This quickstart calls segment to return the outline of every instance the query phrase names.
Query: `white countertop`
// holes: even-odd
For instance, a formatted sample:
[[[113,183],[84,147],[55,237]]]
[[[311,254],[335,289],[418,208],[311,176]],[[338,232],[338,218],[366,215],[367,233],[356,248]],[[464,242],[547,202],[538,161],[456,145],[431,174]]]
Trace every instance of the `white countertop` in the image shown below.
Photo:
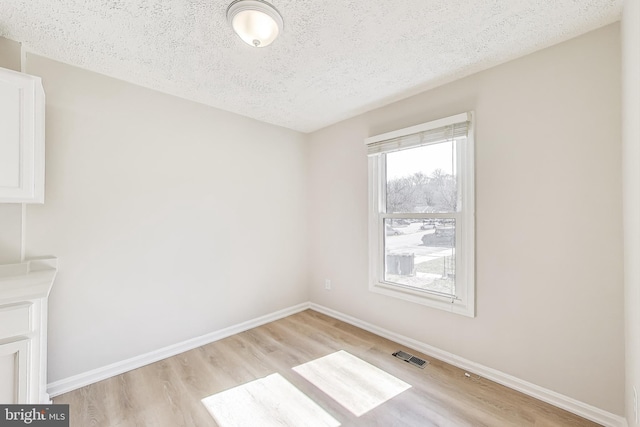
[[[21,263],[0,265],[0,304],[9,304],[14,302],[48,297],[50,291],[57,272],[57,258],[43,258],[26,261]]]

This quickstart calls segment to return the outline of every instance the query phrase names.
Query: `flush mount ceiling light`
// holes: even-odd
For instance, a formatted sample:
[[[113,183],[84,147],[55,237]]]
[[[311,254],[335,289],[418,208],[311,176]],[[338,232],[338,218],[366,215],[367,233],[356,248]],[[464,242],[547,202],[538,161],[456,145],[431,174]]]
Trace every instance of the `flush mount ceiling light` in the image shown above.
[[[227,10],[227,20],[239,37],[246,43],[255,47],[265,47],[272,43],[283,29],[283,19],[279,12],[270,4],[261,0],[235,0],[229,6]]]

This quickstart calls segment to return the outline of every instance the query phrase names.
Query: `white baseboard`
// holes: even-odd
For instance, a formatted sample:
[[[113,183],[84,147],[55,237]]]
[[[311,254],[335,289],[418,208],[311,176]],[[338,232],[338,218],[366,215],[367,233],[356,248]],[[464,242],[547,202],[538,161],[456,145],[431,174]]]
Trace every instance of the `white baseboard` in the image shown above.
[[[410,338],[387,330],[353,317],[311,302],[310,308],[319,312],[363,329],[450,364],[469,372],[490,380],[570,412],[607,427],[628,427],[626,419],[622,417],[564,395],[517,378],[497,370],[482,365],[429,345]]]
[[[158,361],[233,335],[294,314],[310,308],[310,303],[306,302],[290,307],[235,325],[172,345],[138,356],[60,380],[48,384],[47,391],[51,398],[94,383]]]

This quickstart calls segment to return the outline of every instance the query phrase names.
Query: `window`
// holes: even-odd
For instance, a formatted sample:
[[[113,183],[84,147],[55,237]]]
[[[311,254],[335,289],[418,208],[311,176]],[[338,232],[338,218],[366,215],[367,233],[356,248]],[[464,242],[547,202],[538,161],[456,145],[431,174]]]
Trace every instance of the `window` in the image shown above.
[[[372,291],[473,317],[475,313],[474,256],[474,180],[473,113],[469,112],[365,139],[369,158],[369,243],[370,287]]]

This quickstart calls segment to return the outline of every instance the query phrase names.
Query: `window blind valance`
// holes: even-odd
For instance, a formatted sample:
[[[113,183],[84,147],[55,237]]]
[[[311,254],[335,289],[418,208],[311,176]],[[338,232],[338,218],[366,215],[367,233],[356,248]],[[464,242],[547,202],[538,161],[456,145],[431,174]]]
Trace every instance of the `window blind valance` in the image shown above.
[[[468,112],[458,115],[449,117],[431,122],[368,138],[365,141],[368,156],[372,156],[404,149],[436,143],[467,136],[470,121]]]

